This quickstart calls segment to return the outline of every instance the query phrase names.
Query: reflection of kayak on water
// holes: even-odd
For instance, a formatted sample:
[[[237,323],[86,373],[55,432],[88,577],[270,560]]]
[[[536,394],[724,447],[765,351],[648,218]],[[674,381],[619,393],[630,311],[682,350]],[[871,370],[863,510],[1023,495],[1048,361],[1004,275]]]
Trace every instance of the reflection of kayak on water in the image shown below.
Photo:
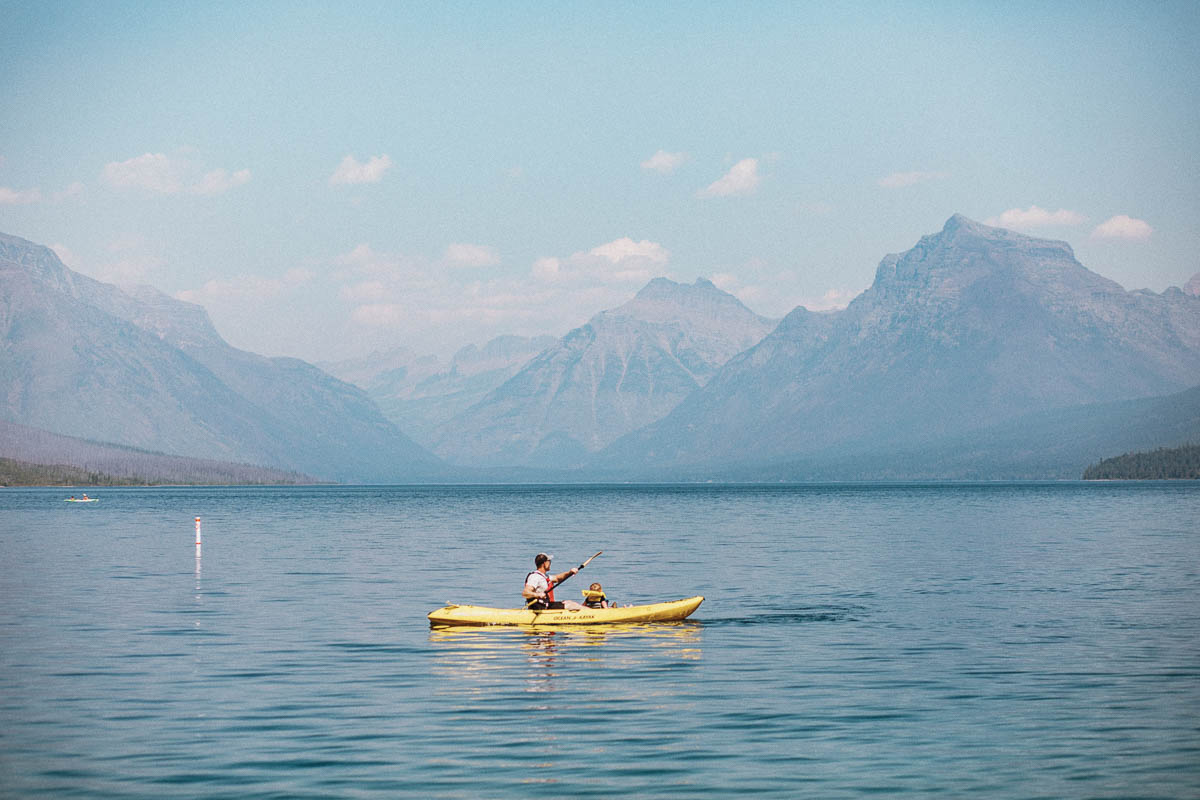
[[[643,605],[607,608],[551,609],[537,611],[520,608],[498,608],[452,604],[428,614],[431,626],[450,625],[488,626],[493,625],[595,625],[646,622],[666,622],[683,620],[695,611],[703,600],[702,595],[679,600]]]

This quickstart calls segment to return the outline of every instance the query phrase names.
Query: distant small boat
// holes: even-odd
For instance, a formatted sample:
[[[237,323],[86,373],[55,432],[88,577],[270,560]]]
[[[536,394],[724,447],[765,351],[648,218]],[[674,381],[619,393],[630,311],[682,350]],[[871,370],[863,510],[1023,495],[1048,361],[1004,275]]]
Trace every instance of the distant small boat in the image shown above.
[[[69,498],[64,500],[65,502],[78,503],[91,503],[98,502],[99,498]]]

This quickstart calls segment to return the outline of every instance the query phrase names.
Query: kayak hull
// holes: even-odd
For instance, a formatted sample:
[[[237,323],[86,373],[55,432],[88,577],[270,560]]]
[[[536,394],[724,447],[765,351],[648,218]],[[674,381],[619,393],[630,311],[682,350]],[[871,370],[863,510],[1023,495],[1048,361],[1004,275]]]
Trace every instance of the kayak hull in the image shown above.
[[[678,621],[685,619],[697,609],[703,600],[702,595],[678,600],[630,607],[569,610],[565,609],[536,611],[517,608],[499,608],[465,605],[449,605],[428,614],[431,626],[559,625],[566,626]]]

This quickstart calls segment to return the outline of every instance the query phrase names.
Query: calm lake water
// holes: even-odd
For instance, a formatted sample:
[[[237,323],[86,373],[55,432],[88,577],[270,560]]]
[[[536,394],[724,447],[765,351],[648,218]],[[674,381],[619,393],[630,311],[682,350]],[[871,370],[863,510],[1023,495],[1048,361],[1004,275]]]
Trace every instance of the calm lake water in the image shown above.
[[[1200,797],[1200,484],[864,485],[781,487],[236,488],[95,490],[98,504],[67,504],[63,490],[0,490],[0,795],[7,797],[530,797],[852,797],[899,794],[1028,798]],[[511,606],[538,550],[553,552],[557,572],[602,549],[605,553],[559,591],[572,599],[593,579],[622,603],[706,595],[693,620],[682,624],[574,631],[500,629],[430,630],[425,614],[448,601]],[[193,517],[203,518],[203,555],[195,558]]]

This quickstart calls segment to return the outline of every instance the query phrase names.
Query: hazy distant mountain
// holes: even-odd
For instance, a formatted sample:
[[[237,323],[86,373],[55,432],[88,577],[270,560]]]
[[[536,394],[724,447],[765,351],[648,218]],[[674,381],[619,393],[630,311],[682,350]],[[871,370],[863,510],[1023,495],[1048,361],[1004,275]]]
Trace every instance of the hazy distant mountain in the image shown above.
[[[389,350],[373,352],[365,357],[334,362],[316,362],[316,366],[333,376],[368,391],[373,384],[395,384],[411,386],[431,375],[436,374],[445,369],[437,356],[419,354],[406,347],[397,347]]]
[[[1200,273],[1196,273],[1185,285],[1182,290],[1186,294],[1193,296],[1200,296]]]
[[[774,326],[774,321],[758,316],[733,297],[703,279],[690,286],[655,278],[623,307],[601,313],[539,354],[508,380],[437,430],[433,450],[451,462],[474,465],[572,466],[627,432],[660,418],[707,381],[730,358],[760,340]]]
[[[167,453],[284,468],[328,479],[381,481],[409,479],[441,470],[440,463],[390,424],[362,392],[297,359],[266,358],[232,348],[221,339],[200,307],[172,299],[146,286],[127,292],[68,270],[49,249],[12,236],[0,235],[0,418],[57,433]]]
[[[1167,396],[1093,404],[1036,412],[968,432],[932,438],[917,444],[895,446],[847,445],[771,462],[751,460],[692,468],[621,470],[622,480],[725,480],[757,482],[875,480],[980,480],[1079,479],[1088,465],[1115,454],[1200,442],[1200,386]],[[592,479],[602,480],[614,473],[597,473]]]
[[[1036,412],[1178,392],[1200,383],[1200,298],[1173,288],[1161,294],[1127,291],[1081,266],[1066,243],[1037,239],[980,224],[956,214],[938,234],[925,237],[910,251],[883,259],[873,285],[842,311],[818,315],[798,307],[761,343],[731,361],[715,377],[662,420],[615,443],[597,461],[604,465],[669,466],[766,463],[809,457],[832,459],[851,453],[915,450],[930,442],[979,431]]]
[[[374,354],[364,359],[322,365],[331,373],[363,388],[379,407],[385,416],[423,446],[432,447],[439,427],[480,400],[511,377],[534,356],[556,343],[557,339],[550,336],[529,337],[505,335],[493,339],[483,346],[469,345],[460,349],[446,368],[435,356],[420,356],[405,348]]]

